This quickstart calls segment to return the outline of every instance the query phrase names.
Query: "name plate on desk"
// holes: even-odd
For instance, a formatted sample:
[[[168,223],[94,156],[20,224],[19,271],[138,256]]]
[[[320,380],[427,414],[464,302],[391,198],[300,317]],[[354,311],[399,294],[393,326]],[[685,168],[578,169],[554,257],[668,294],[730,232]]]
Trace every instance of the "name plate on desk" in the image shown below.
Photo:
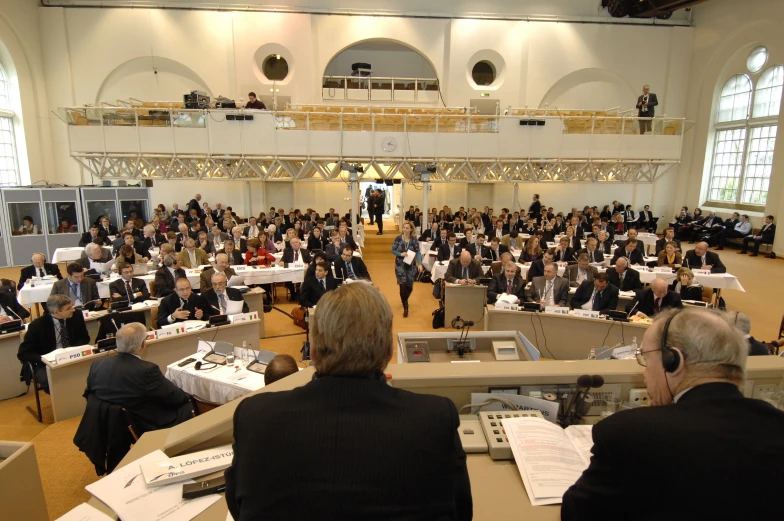
[[[93,354],[92,346],[86,345],[78,346],[67,348],[56,354],[55,361],[56,365],[88,356]]]
[[[711,271],[710,270],[702,269],[694,269],[692,270],[695,275],[711,275]]]
[[[663,267],[654,267],[653,270],[654,273],[672,273],[672,271],[673,271],[671,267],[665,267],[667,266]]]
[[[247,322],[255,320],[258,320],[259,317],[258,312],[250,312],[248,313],[244,313],[229,315],[229,322],[233,324],[236,323]]]
[[[570,310],[566,307],[556,306],[545,306],[545,314],[551,314],[568,315]]]
[[[194,477],[201,476],[228,468],[231,464],[234,452],[231,444],[160,461],[151,461],[140,465],[146,484],[155,486],[188,480]]]
[[[515,304],[507,302],[496,302],[495,307],[496,310],[498,310],[517,311],[519,308],[519,304]]]
[[[233,265],[232,268],[236,273],[245,272],[249,271],[251,267],[244,265]]]
[[[296,262],[292,263],[289,263],[289,268],[302,269],[306,268],[305,267],[305,264],[302,262]]]
[[[178,335],[186,332],[186,326],[177,326],[175,327],[169,327],[156,330],[156,338],[159,339],[166,338]]]
[[[53,275],[51,278],[47,277],[43,278],[44,279],[38,278],[32,278],[29,284],[33,287],[36,287],[52,285],[57,280]]]
[[[651,270],[652,269],[646,266],[636,265],[632,265],[631,267],[637,271],[646,272],[650,272]]]
[[[571,314],[581,317],[588,318],[599,319],[600,315],[599,311],[579,309],[574,309]]]
[[[186,269],[186,275],[196,275],[200,274],[202,270],[197,268],[195,269]]]

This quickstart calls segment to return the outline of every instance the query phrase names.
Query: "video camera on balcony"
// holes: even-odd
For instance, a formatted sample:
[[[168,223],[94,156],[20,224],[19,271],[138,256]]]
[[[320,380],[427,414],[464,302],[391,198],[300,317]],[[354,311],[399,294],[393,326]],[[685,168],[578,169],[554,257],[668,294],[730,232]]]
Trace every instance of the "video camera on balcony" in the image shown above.
[[[184,105],[186,109],[210,109],[210,98],[205,92],[194,90],[189,93],[184,95]]]

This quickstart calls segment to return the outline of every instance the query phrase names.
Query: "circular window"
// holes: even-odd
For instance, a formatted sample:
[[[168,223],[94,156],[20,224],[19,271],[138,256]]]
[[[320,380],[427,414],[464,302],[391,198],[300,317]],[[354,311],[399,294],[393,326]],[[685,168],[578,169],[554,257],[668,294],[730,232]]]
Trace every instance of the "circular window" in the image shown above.
[[[483,60],[478,62],[473,66],[471,74],[474,82],[480,86],[489,86],[496,80],[496,70],[494,65],[490,62],[486,60]]]
[[[764,46],[760,46],[752,50],[747,60],[747,67],[750,72],[755,73],[760,71],[765,64],[768,57],[768,51]]]
[[[279,81],[283,80],[288,76],[289,68],[287,61],[279,54],[275,54],[273,55],[269,55],[264,61],[262,65],[262,71],[266,78],[272,81]]]

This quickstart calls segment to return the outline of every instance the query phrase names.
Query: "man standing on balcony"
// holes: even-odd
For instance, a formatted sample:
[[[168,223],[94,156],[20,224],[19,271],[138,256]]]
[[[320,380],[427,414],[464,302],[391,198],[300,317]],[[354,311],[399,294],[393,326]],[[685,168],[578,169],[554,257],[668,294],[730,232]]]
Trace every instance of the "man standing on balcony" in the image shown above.
[[[249,92],[248,97],[248,101],[245,107],[247,109],[266,110],[265,104],[261,101],[257,99],[255,92]]]
[[[638,117],[646,119],[639,119],[640,134],[643,135],[647,131],[651,131],[652,126],[651,121],[655,114],[655,110],[654,108],[658,103],[656,94],[650,93],[650,89],[649,85],[643,85],[643,94],[639,98],[636,106],[638,110]]]

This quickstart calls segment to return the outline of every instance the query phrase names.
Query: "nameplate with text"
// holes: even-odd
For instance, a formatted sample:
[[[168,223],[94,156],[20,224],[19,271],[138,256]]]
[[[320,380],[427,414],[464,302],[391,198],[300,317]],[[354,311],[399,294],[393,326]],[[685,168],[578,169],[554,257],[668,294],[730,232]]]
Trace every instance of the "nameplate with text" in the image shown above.
[[[599,311],[579,309],[575,309],[572,311],[572,315],[586,318],[600,319],[600,315]]]
[[[170,327],[164,328],[157,330],[157,339],[167,338],[170,337],[185,333],[187,328],[184,326],[177,326],[175,327]]]
[[[710,270],[702,269],[695,269],[693,270],[692,270],[695,275],[711,275],[711,271]]]
[[[651,270],[652,269],[646,266],[636,265],[634,265],[631,267],[637,271],[646,272],[650,272]]]
[[[234,453],[232,445],[228,444],[198,452],[154,462],[150,461],[140,466],[145,481],[148,486],[156,486],[188,480],[194,477],[201,476],[228,468],[231,464]]]
[[[496,302],[495,307],[496,310],[517,311],[519,308],[519,304],[506,302]]]
[[[146,337],[148,341],[157,339],[157,330],[147,331],[147,337]]]
[[[247,271],[251,268],[250,267],[245,265],[235,265],[231,266],[234,271],[238,273]]]
[[[672,273],[672,268],[668,267],[654,267],[653,270],[654,273]]]
[[[251,312],[247,313],[242,313],[233,315],[229,315],[229,322],[233,324],[235,323],[250,322],[248,321],[258,320],[259,317],[258,312]]]
[[[567,315],[569,314],[569,310],[567,307],[555,306],[546,306],[545,309],[545,314],[552,314]]]
[[[58,365],[91,355],[93,354],[92,346],[86,345],[81,346],[76,346],[65,349],[56,355],[55,362]]]

